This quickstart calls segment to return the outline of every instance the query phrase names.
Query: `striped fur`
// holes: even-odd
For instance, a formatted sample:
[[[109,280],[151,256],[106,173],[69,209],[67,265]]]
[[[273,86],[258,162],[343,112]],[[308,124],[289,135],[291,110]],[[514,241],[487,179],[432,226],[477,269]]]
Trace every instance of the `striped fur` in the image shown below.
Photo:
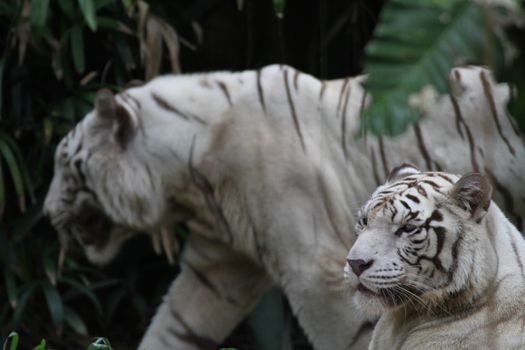
[[[307,335],[317,349],[362,349],[368,342],[373,321],[353,312],[342,274],[346,254],[353,241],[354,210],[389,173],[391,165],[405,161],[432,169],[444,168],[461,173],[473,170],[486,170],[495,186],[495,197],[514,222],[521,222],[525,204],[525,172],[523,140],[503,108],[508,95],[508,87],[494,84],[487,70],[472,67],[453,70],[450,83],[461,93],[431,102],[426,118],[400,138],[357,137],[359,118],[368,100],[361,87],[362,77],[323,82],[283,65],[238,73],[220,72],[205,74],[160,77],[143,86],[128,89],[116,95],[100,93],[93,110],[66,136],[57,149],[54,178],[45,203],[45,209],[65,243],[71,235],[82,240],[91,261],[105,263],[112,259],[123,241],[139,229],[150,233],[165,232],[177,221],[187,221],[192,233],[181,260],[182,270],[155,316],[140,346],[158,350],[209,348],[222,341],[272,283],[282,288]]]
[[[525,349],[525,241],[521,234],[494,203],[490,204],[492,188],[488,180],[479,174],[466,175],[460,179],[452,174],[437,172],[412,172],[394,181],[390,181],[376,190],[360,211],[356,229],[358,236],[347,257],[346,275],[358,276],[358,291],[354,297],[356,305],[367,312],[381,315],[368,348],[372,350],[389,349]]]

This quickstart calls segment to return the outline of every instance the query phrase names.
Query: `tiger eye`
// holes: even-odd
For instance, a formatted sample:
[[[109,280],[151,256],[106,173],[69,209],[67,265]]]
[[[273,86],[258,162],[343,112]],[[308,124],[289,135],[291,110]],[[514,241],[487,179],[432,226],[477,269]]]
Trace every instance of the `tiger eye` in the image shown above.
[[[417,229],[417,226],[412,224],[407,224],[403,226],[402,226],[400,230],[404,232],[411,232]]]

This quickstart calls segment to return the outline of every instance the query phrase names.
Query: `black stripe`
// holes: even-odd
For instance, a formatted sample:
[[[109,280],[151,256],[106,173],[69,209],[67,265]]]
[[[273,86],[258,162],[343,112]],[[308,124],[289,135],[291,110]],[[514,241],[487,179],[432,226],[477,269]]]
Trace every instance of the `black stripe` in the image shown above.
[[[224,82],[220,81],[217,81],[217,85],[218,84],[220,88],[223,92],[230,106],[233,106],[232,101],[228,90],[227,87]]]
[[[463,125],[466,131],[470,149],[471,160],[472,164],[472,168],[474,172],[479,172],[479,167],[477,161],[475,149],[475,142],[468,126],[464,120],[462,113],[457,100],[453,95],[449,95],[456,115],[456,124],[462,138],[463,138],[461,131],[459,128],[459,124]]]
[[[263,90],[262,86],[261,79],[262,70],[260,68],[256,73],[257,89],[260,103],[262,107],[264,113],[266,114],[266,108],[265,103]]]
[[[323,79],[323,81],[321,81],[321,88],[319,94],[319,100],[322,100],[323,98],[326,87],[326,83]]]
[[[291,112],[294,123],[295,129],[300,139],[301,145],[303,149],[303,151],[306,151],[304,142],[300,127],[296,113],[295,107],[292,98],[288,80],[288,71],[286,68],[283,73],[288,102],[290,107]]]
[[[181,111],[170,104],[164,99],[152,91],[151,95],[154,101],[163,109],[173,113],[177,115],[187,121],[189,121],[192,119],[204,125],[206,122],[202,119],[194,115],[190,114],[186,114],[182,112]]]
[[[347,85],[349,81],[349,77],[348,77],[344,79],[339,96],[337,107],[337,110],[338,112],[341,108],[342,101],[345,90]]]
[[[487,79],[484,71],[480,71],[480,77],[485,95],[488,101],[489,106],[497,129],[500,136],[503,140],[507,146],[511,154],[515,156],[515,151],[506,137],[503,133],[499,120],[495,103],[490,84]]]
[[[294,87],[297,92],[298,90],[298,80],[300,72],[297,70],[296,69],[294,76]]]
[[[372,168],[375,181],[378,186],[381,184],[381,183],[377,169],[376,161],[375,158],[375,154],[373,149],[371,146],[370,151],[371,149],[371,154]]]
[[[174,336],[184,342],[197,345],[201,350],[216,349],[218,345],[215,341],[211,339],[197,334],[175,309],[171,305],[170,310],[171,316],[175,319],[177,323],[181,325],[186,333],[182,333],[172,328],[171,322],[166,329]]]
[[[198,279],[200,283],[210,290],[216,297],[221,298],[222,298],[222,296],[220,292],[206,276],[205,274],[200,271],[186,260],[183,261],[183,266],[186,265]]]
[[[523,230],[523,224],[522,217],[514,211],[514,204],[512,195],[510,191],[506,188],[498,181],[496,177],[489,169],[485,167],[485,172],[488,176],[490,180],[493,184],[496,190],[500,193],[503,198],[505,209],[508,214],[514,217],[515,224],[520,232]]]
[[[348,159],[348,155],[346,139],[346,112],[351,90],[349,86],[346,93],[345,100],[342,112],[342,118],[341,122],[342,136],[341,141],[345,159]]]
[[[419,197],[418,199],[416,196],[410,194],[406,194],[406,198],[411,200],[412,201],[416,203],[420,203]]]
[[[390,173],[388,163],[385,155],[383,142],[383,138],[380,136],[378,137],[379,143],[379,147],[380,155],[382,162],[385,175],[385,179],[386,178],[388,177]]]
[[[190,148],[190,152],[188,160],[188,165],[190,177],[195,186],[200,190],[203,195],[207,205],[210,210],[215,213],[215,217],[220,225],[228,236],[229,242],[233,242],[233,234],[229,223],[227,220],[222,207],[216,200],[214,195],[214,191],[213,187],[206,177],[197,170],[193,165],[193,156],[195,141],[195,137],[194,135]]]
[[[418,147],[425,161],[426,166],[426,170],[428,171],[432,170],[432,162],[430,158],[429,154],[424,144],[419,123],[415,123],[413,128],[415,133]]]

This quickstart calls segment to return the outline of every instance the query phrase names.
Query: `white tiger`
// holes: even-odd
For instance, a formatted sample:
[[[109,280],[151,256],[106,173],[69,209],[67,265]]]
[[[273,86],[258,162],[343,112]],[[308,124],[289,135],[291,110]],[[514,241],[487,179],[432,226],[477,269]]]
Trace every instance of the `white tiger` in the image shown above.
[[[357,306],[373,314],[382,314],[375,328],[369,350],[414,349],[525,349],[525,241],[522,235],[491,200],[492,188],[488,179],[476,172],[462,177],[442,172],[421,172],[407,164],[394,169],[387,182],[376,190],[359,212],[356,228],[357,238],[347,257],[345,274],[359,277],[358,291],[354,297]]]
[[[438,100],[424,120],[399,138],[356,137],[360,116],[367,99],[361,87],[362,77],[323,81],[283,65],[274,65],[255,71],[216,73],[160,77],[141,87],[130,88],[114,96],[108,89],[98,92],[94,109],[63,139],[56,151],[55,172],[44,209],[65,242],[72,235],[82,239],[90,260],[101,263],[111,260],[131,231],[163,232],[164,242],[168,242],[166,231],[175,221],[186,221],[192,231],[181,260],[182,271],[173,284],[147,330],[139,349],[182,349],[213,348],[222,341],[273,283],[282,288],[308,337],[316,349],[363,349],[369,341],[374,319],[354,313],[342,272],[346,255],[354,240],[353,211],[389,172],[389,165],[406,161],[430,169],[446,168],[458,172],[481,170],[489,172],[496,187],[496,197],[515,221],[521,221],[525,202],[525,152],[523,141],[504,108],[510,91],[506,86],[494,84],[488,71],[474,67],[453,70],[451,82],[460,94]]]

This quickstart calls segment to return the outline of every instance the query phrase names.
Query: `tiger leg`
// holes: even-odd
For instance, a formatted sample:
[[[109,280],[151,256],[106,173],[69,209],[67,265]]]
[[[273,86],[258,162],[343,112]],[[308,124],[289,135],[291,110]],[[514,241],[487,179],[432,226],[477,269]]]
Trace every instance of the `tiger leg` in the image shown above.
[[[348,350],[358,350],[367,349],[377,319],[364,317],[356,309],[351,300],[351,296],[346,292],[337,292],[324,289],[317,284],[307,288],[303,288],[292,293],[286,293],[291,303],[292,308],[301,325],[315,349]]]
[[[170,288],[146,332],[138,348],[140,350],[165,350],[182,349],[186,350],[203,349],[215,349],[244,317],[251,309],[259,298],[271,285],[271,281],[264,271],[245,257],[219,242],[213,242],[192,234],[188,240],[181,261],[181,272]]]

